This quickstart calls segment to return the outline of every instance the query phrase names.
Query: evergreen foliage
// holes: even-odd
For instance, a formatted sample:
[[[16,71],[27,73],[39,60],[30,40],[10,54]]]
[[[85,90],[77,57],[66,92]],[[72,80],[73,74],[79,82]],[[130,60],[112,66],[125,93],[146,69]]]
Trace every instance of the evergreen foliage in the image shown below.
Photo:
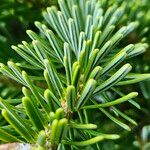
[[[36,21],[35,25],[39,30],[39,34],[31,30],[27,30],[27,34],[31,38],[31,42],[22,41],[22,43],[11,48],[23,58],[18,63],[15,59],[12,61],[8,61],[7,65],[1,63],[0,72],[4,75],[18,82],[23,94],[15,95],[14,98],[8,99],[0,98],[1,119],[3,122],[0,126],[0,140],[4,142],[11,142],[28,143],[32,147],[36,149],[50,149],[54,150],[58,149],[63,150],[72,149],[101,149],[102,143],[108,140],[112,141],[119,139],[124,133],[128,133],[137,124],[130,114],[119,109],[124,103],[128,103],[136,109],[140,109],[140,105],[135,101],[138,94],[131,85],[146,80],[150,78],[150,74],[146,73],[143,74],[135,73],[136,68],[131,68],[135,66],[134,57],[144,53],[148,47],[148,40],[145,36],[149,30],[147,26],[149,20],[148,15],[141,21],[142,11],[145,7],[141,5],[141,11],[136,15],[138,9],[136,4],[133,12],[133,9],[134,2],[122,1],[115,1],[95,0],[58,0],[59,7],[53,6],[47,8],[43,13],[44,19],[43,23]],[[127,42],[136,29],[141,31],[140,25],[142,21],[146,24],[142,24],[144,29],[139,37],[133,43]],[[103,128],[105,124],[116,127],[116,130],[105,131]],[[111,120],[115,124],[103,122],[103,118]]]

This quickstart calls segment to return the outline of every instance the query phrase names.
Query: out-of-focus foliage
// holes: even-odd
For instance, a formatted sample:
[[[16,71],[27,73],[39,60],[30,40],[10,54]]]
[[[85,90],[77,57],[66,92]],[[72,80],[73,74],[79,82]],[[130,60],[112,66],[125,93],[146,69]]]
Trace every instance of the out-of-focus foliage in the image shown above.
[[[10,50],[10,46],[13,44],[17,44],[18,43],[22,40],[27,40],[27,35],[26,37],[25,31],[29,28],[35,30],[33,23],[36,20],[42,21],[42,10],[48,6],[53,5],[51,4],[56,4],[56,0],[0,0],[0,57],[0,62],[8,62],[6,61],[10,58],[14,58],[17,59],[16,55]]]

